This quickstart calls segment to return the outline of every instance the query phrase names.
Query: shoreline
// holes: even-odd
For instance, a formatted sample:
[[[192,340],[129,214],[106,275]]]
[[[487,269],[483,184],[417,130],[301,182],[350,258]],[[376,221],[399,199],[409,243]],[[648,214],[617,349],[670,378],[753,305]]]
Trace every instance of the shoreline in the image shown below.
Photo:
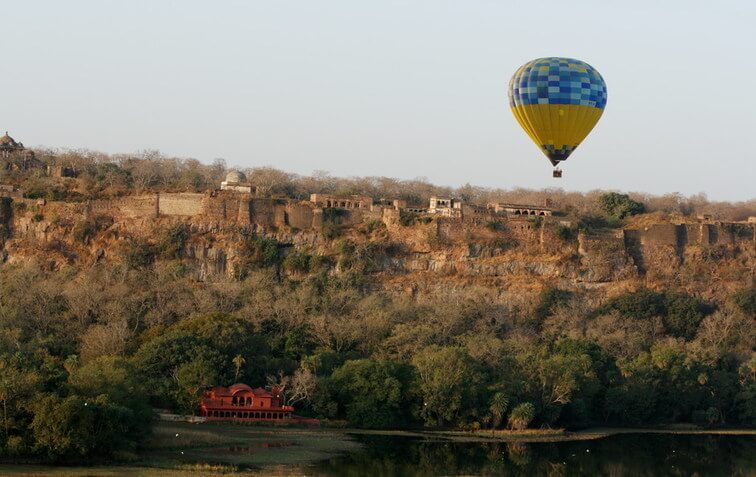
[[[69,476],[85,474],[111,476],[148,474],[167,477],[202,475],[301,475],[317,462],[357,450],[363,447],[358,436],[383,436],[387,438],[404,438],[453,443],[512,443],[519,444],[582,441],[593,441],[624,434],[719,435],[746,437],[756,436],[756,429],[741,428],[701,429],[673,426],[654,428],[591,428],[575,431],[560,429],[534,429],[521,431],[489,430],[466,431],[458,430],[383,430],[340,428],[263,427],[213,423],[212,425],[166,422],[157,428],[150,446],[129,462],[116,462],[86,466],[59,467],[41,464],[0,463],[0,472],[5,475],[38,476],[46,475]]]
[[[580,441],[596,440],[623,434],[658,434],[681,435],[721,435],[744,436],[756,436],[756,428],[737,428],[703,429],[671,427],[639,428],[626,428],[600,427],[590,428],[574,431],[568,431],[564,429],[535,429],[518,431],[502,430],[478,430],[474,431],[456,430],[394,430],[342,429],[345,433],[355,435],[381,435],[399,437],[436,438],[453,440],[459,442],[514,441],[525,443]]]

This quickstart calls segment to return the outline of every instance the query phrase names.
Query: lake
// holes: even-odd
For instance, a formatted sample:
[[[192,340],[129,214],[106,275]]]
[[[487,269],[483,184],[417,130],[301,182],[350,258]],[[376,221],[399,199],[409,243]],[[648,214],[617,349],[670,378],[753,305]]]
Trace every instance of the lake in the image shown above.
[[[756,436],[648,434],[622,434],[596,440],[542,443],[502,442],[455,442],[427,438],[363,435],[353,436],[365,446],[360,450],[330,458],[311,467],[312,475],[355,476],[426,476],[449,475],[564,476],[591,476],[602,475],[618,477],[627,476],[756,476]]]
[[[414,477],[445,475],[547,476],[551,477],[590,476],[634,477],[639,476],[756,476],[756,437],[753,433],[734,435],[655,433],[628,433],[590,439],[602,433],[589,431],[566,436],[534,436],[551,442],[534,442],[494,440],[482,434],[421,432],[383,432],[324,429],[268,428],[227,425],[195,425],[183,423],[160,423],[156,428],[148,449],[139,460],[123,466],[68,467],[0,465],[0,475],[69,477],[82,475],[117,476],[155,475],[160,477],[226,475],[235,469],[242,475],[280,476],[284,475]]]

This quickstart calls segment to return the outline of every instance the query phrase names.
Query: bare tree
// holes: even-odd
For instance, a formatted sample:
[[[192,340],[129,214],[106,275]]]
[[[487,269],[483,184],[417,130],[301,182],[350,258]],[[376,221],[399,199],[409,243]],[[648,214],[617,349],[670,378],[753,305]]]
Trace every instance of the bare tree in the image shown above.
[[[284,376],[282,372],[276,376],[268,375],[267,382],[269,387],[278,389],[284,394],[284,403],[287,405],[292,405],[299,402],[308,402],[311,398],[313,392],[317,383],[317,378],[313,372],[309,369],[304,367],[300,367],[290,376]]]

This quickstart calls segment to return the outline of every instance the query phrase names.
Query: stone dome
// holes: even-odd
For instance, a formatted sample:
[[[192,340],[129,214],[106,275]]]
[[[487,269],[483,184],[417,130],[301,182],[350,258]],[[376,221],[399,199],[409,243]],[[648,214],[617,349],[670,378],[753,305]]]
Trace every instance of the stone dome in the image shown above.
[[[0,146],[13,147],[18,147],[19,145],[13,138],[8,135],[7,130],[5,134],[5,135],[1,137],[0,138]]]
[[[226,183],[246,183],[246,176],[242,172],[235,170],[231,170],[226,176]]]

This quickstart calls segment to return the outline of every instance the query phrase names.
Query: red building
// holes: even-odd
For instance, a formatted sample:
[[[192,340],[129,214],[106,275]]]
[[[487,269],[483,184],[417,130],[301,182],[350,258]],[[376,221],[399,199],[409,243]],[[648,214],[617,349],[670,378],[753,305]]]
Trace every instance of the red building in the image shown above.
[[[283,405],[283,394],[280,388],[274,387],[269,391],[262,388],[253,389],[245,384],[237,383],[227,388],[223,387],[215,387],[206,392],[200,404],[200,415],[210,420],[261,421],[268,421],[291,420],[294,408],[290,406]]]

